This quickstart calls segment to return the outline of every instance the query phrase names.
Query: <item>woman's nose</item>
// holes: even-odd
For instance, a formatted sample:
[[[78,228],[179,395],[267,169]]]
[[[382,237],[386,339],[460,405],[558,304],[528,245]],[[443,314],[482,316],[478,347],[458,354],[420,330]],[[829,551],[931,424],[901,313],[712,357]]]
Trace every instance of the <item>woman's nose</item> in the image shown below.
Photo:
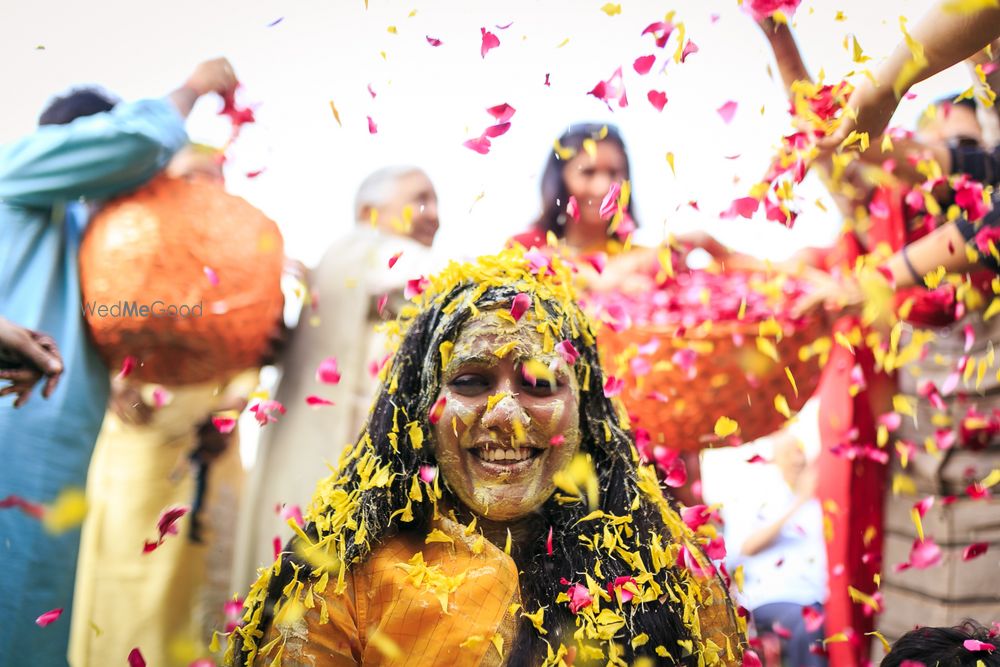
[[[483,427],[492,430],[498,430],[508,433],[514,433],[518,427],[513,424],[517,423],[521,427],[526,426],[528,421],[527,414],[516,395],[509,391],[503,391],[490,397],[486,410],[483,414],[481,421]]]

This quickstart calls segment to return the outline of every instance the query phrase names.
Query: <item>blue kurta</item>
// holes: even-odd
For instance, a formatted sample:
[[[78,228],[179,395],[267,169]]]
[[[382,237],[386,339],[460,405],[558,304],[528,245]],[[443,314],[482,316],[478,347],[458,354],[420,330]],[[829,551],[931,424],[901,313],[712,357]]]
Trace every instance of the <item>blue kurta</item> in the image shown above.
[[[52,335],[62,354],[65,370],[55,394],[43,400],[38,387],[24,408],[12,409],[13,397],[0,398],[0,499],[13,493],[33,502],[51,503],[64,488],[84,489],[89,461],[102,422],[108,396],[108,372],[88,339],[81,310],[78,249],[90,213],[85,202],[107,198],[141,185],[161,170],[186,140],[183,118],[168,99],[121,103],[112,111],[81,118],[67,125],[43,126],[30,136],[0,148],[0,315],[17,324]],[[37,520],[14,509],[0,510],[0,665],[66,666],[73,586],[79,540],[79,527],[55,536],[45,531]],[[37,627],[33,621],[43,612],[63,607],[63,617],[46,628]]]

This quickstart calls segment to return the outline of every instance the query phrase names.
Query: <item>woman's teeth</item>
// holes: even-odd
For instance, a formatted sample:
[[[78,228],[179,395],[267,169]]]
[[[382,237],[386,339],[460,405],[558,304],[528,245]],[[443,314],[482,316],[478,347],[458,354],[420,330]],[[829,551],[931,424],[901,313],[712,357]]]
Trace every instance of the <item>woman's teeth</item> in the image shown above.
[[[532,457],[536,451],[534,448],[521,447],[523,448],[511,449],[500,448],[494,449],[484,449],[478,448],[473,451],[483,460],[492,462],[513,461],[522,461]]]

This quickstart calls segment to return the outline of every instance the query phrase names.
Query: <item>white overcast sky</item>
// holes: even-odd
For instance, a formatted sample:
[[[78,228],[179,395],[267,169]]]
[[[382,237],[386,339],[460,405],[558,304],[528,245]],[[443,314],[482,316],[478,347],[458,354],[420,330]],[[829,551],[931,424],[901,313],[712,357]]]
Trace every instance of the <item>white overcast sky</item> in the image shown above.
[[[288,253],[312,264],[352,223],[353,191],[367,172],[389,163],[412,163],[425,167],[438,187],[442,222],[438,247],[448,255],[467,255],[496,250],[509,235],[524,229],[539,210],[538,179],[552,141],[567,123],[587,120],[617,123],[629,146],[643,242],[657,242],[665,228],[680,230],[701,226],[737,247],[761,256],[782,257],[806,243],[823,243],[833,236],[839,221],[808,203],[793,232],[769,222],[719,221],[718,214],[763,174],[774,146],[788,127],[781,85],[769,75],[770,54],[763,36],[733,0],[621,1],[622,13],[611,17],[600,10],[603,0],[371,0],[367,11],[362,0],[176,0],[170,3],[133,0],[7,2],[0,25],[0,83],[6,102],[0,106],[0,143],[31,131],[37,113],[49,95],[76,83],[98,82],[125,98],[161,95],[180,83],[198,60],[226,54],[246,87],[244,100],[259,103],[257,127],[248,128],[231,154],[229,187],[268,213],[283,229]],[[809,67],[833,80],[853,68],[842,39],[853,33],[875,65],[900,40],[899,15],[916,20],[930,4],[927,0],[806,0],[794,17],[797,34]],[[664,54],[640,30],[674,8],[700,52],[658,74]],[[968,71],[956,68],[917,88],[918,99],[904,102],[897,119],[910,124],[927,100],[968,87]],[[484,109],[505,102],[517,108],[509,133],[495,140],[490,155],[479,155],[461,146],[491,121]],[[586,92],[622,65],[631,106],[611,112]],[[214,114],[219,103],[214,98],[199,104],[188,124],[195,140],[222,143],[228,129]],[[639,77],[630,66],[636,57],[652,53],[661,56],[650,75]],[[500,38],[501,46],[480,58],[480,27],[487,27]],[[739,103],[734,121],[727,126],[714,110],[730,99]],[[670,100],[660,114],[645,99],[649,89],[663,90]],[[824,192],[812,182],[802,193],[810,203]],[[671,174],[664,156],[669,150],[676,155],[677,177]],[[344,127],[336,126],[328,101],[337,105]],[[697,199],[702,213],[677,206]],[[266,173],[250,181],[243,174],[263,167]],[[378,134],[368,133],[368,115],[378,124]],[[431,48],[425,37],[442,39],[443,46]],[[833,21],[838,9],[847,16],[844,22]]]

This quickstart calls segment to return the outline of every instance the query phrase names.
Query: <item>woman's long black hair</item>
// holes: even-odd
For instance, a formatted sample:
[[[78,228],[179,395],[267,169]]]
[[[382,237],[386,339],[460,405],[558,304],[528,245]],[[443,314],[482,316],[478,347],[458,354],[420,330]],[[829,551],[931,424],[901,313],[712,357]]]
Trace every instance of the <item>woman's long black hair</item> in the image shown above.
[[[578,618],[556,596],[567,591],[566,581],[586,585],[585,574],[604,585],[620,577],[639,577],[645,569],[648,585],[662,589],[660,598],[638,604],[601,603],[621,614],[626,623],[613,650],[624,660],[650,655],[659,664],[672,664],[654,651],[660,645],[670,652],[676,665],[698,665],[698,648],[692,654],[678,646],[679,641],[700,647],[700,638],[684,620],[685,602],[694,584],[693,575],[672,558],[664,559],[661,546],[676,557],[681,540],[698,552],[691,535],[677,535],[685,529],[679,520],[665,524],[673,509],[641,473],[632,435],[623,429],[615,405],[604,394],[600,359],[588,322],[573,304],[535,292],[532,296],[544,309],[546,317],[581,354],[574,367],[580,385],[580,452],[590,456],[598,479],[599,495],[595,505],[609,517],[631,517],[625,526],[596,521],[580,521],[592,511],[587,498],[567,503],[550,498],[538,511],[545,524],[553,528],[553,554],[548,556],[545,535],[521,547],[516,553],[522,606],[530,614],[544,606],[544,637],[522,616],[507,665],[538,665],[545,659],[549,646],[573,645]],[[507,308],[525,284],[508,281],[490,287],[466,281],[428,305],[410,321],[357,445],[341,459],[342,468],[319,487],[303,537],[293,537],[276,565],[266,572],[247,598],[245,619],[251,619],[230,638],[229,665],[251,664],[267,629],[295,587],[295,579],[316,578],[323,569],[302,554],[315,544],[325,545],[327,554],[348,567],[361,563],[383,541],[398,531],[428,531],[436,507],[431,484],[424,484],[423,502],[412,502],[412,522],[403,522],[397,511],[404,507],[422,465],[435,465],[428,414],[440,391],[441,343],[455,340],[477,310]],[[587,548],[580,538],[598,538],[610,528],[617,535],[619,549]],[[418,422],[425,445],[410,446],[405,422]],[[440,491],[453,508],[462,505],[445,484]],[[648,642],[634,648],[630,640],[645,633]],[[345,498],[355,498],[349,512],[342,509]],[[576,664],[591,664],[578,656]]]
[[[550,152],[543,172],[541,182],[542,212],[532,226],[543,234],[550,231],[558,238],[564,238],[567,217],[566,208],[570,196],[563,173],[566,163],[553,148]],[[590,123],[581,123],[570,126],[558,140],[561,147],[579,152],[583,149],[583,144],[586,139],[611,142],[620,149],[625,160],[626,179],[631,178],[630,165],[627,151],[619,130],[613,125]],[[626,210],[636,224],[634,209],[634,197],[630,197]],[[606,131],[606,136],[602,139],[597,139]]]

